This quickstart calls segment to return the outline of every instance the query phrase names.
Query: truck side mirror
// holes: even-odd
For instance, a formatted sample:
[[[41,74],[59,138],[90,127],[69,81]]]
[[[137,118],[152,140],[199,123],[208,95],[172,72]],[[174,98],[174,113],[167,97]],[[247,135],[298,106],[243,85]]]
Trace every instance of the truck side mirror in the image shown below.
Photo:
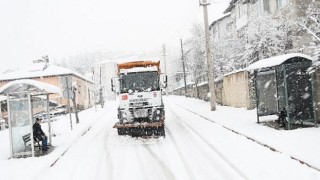
[[[167,86],[167,75],[163,74],[161,74],[161,83],[163,88],[166,88]]]

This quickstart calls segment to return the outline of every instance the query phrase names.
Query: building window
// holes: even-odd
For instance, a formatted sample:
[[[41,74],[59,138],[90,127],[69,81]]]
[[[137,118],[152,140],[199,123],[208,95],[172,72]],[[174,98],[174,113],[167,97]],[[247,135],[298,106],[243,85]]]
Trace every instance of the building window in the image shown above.
[[[242,29],[237,32],[238,34],[238,38],[242,39],[245,35],[245,32],[243,27]]]
[[[284,7],[289,4],[289,0],[277,0],[277,8],[278,10]]]
[[[237,5],[238,8],[237,9],[238,13],[237,11],[238,16],[238,20],[239,19],[247,15],[247,9],[248,11],[247,6],[247,4],[243,4],[241,0]]]
[[[263,0],[264,8],[265,13],[266,12],[270,12],[269,0]]]
[[[233,22],[229,22],[231,23],[227,23],[226,28],[227,31],[231,31],[233,26]]]

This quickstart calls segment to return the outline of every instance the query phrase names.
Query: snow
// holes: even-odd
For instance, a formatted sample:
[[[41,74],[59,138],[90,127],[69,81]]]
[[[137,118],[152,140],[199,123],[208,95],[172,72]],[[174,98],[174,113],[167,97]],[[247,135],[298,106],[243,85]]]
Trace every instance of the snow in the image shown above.
[[[310,60],[310,62],[313,58],[307,55],[306,55],[299,53],[290,53],[292,54],[287,54],[273,57],[265,59],[260,60],[250,65],[245,69],[250,70],[252,70],[259,69],[276,66],[281,64],[290,59],[294,57],[302,57]]]
[[[12,81],[6,84],[0,88],[0,93],[6,93],[7,89],[15,85],[20,85],[24,84],[31,85],[38,88],[39,90],[44,91],[48,93],[53,93],[60,94],[62,93],[59,87],[57,87],[53,85],[49,84],[34,80],[30,79],[24,79],[20,80]]]
[[[127,69],[120,69],[120,73],[124,73],[139,72],[157,71],[155,72],[159,71],[158,70],[156,66],[152,66],[154,67],[138,67]]]
[[[320,147],[320,132],[318,128],[309,128],[286,131],[275,130],[256,123],[256,111],[229,107],[218,106],[215,112],[210,111],[210,104],[200,100],[175,96],[169,96],[164,98],[166,113],[166,138],[150,139],[133,138],[126,136],[118,136],[116,130],[112,128],[117,119],[117,104],[113,102],[106,102],[106,106],[102,110],[99,106],[96,112],[94,108],[80,112],[80,124],[74,125],[74,130],[70,131],[68,116],[61,116],[58,121],[52,123],[54,133],[53,142],[55,148],[53,152],[44,156],[35,158],[15,159],[8,160],[9,154],[9,135],[8,130],[0,131],[0,174],[2,180],[29,179],[72,179],[76,180],[95,179],[176,179],[180,180],[195,179],[320,179],[320,158],[318,154]],[[316,170],[296,161],[292,157],[302,160],[319,170]],[[273,147],[276,151],[269,150],[264,144]],[[248,137],[257,141],[252,141]]]
[[[0,95],[0,101],[8,100],[7,99],[7,97],[5,96]]]
[[[224,74],[223,77],[227,77],[227,76],[241,72],[247,71],[247,69],[240,69],[238,70],[237,70]]]

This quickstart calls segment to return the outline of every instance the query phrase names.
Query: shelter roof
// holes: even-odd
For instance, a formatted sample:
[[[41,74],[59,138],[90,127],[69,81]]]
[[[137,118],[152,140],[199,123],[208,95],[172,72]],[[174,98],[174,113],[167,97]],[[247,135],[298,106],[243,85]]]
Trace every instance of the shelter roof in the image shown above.
[[[313,58],[307,55],[299,53],[290,53],[292,54],[287,54],[273,57],[265,59],[260,60],[250,65],[245,69],[250,70],[252,70],[266,68],[275,66],[280,65],[284,63],[288,60],[297,57],[301,57],[310,60],[311,62]]]
[[[12,81],[6,84],[0,88],[0,94],[4,94],[15,93],[24,92],[28,91],[32,95],[53,94],[60,94],[61,96],[61,92],[60,88],[57,87],[50,84],[45,83],[34,80],[28,79],[22,79],[24,80],[20,80]]]

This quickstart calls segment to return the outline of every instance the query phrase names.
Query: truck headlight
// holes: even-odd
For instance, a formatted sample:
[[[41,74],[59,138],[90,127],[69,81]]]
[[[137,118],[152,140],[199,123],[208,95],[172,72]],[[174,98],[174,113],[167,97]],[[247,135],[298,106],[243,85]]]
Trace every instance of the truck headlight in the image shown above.
[[[125,111],[122,112],[122,116],[124,119],[127,115]]]

